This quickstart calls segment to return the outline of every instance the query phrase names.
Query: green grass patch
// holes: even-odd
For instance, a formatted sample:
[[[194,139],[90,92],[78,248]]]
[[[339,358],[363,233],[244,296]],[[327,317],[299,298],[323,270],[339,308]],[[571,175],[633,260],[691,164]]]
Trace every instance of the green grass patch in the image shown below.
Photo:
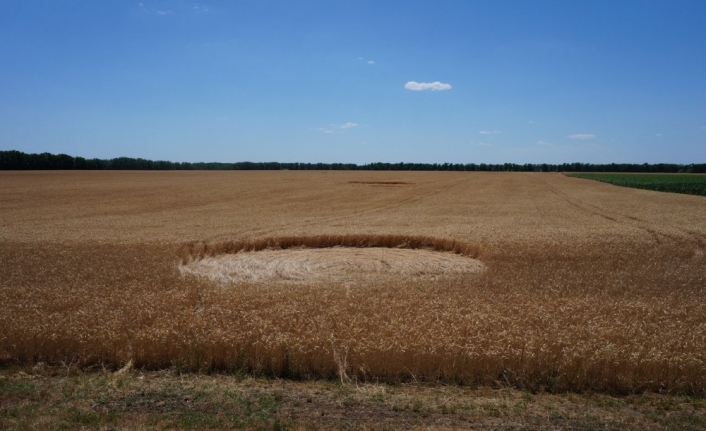
[[[699,195],[706,196],[706,175],[684,174],[648,174],[594,173],[574,173],[566,176],[595,180],[620,186],[666,192]]]

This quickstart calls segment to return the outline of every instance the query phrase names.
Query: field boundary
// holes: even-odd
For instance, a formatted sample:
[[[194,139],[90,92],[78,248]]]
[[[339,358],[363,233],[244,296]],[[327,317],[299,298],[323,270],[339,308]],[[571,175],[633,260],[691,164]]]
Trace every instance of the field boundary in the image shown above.
[[[567,177],[586,179],[602,182],[618,186],[663,192],[675,193],[706,196],[706,175],[698,174],[656,173],[567,173]]]

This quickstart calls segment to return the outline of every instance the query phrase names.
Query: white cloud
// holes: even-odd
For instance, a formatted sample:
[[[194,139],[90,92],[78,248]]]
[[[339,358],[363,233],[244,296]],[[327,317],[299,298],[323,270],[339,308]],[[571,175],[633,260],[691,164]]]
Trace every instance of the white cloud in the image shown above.
[[[362,60],[365,58],[361,57],[358,57],[358,60]]]
[[[534,121],[530,120],[529,122],[528,120],[528,124],[534,124]]]
[[[662,133],[658,133],[654,136],[659,137],[663,136],[663,134]]]
[[[310,130],[316,131],[329,134],[337,132],[333,129],[341,129],[345,130],[354,128],[359,126],[359,124],[352,122],[348,122],[340,125],[331,124],[327,127],[310,128]]]
[[[419,83],[415,81],[410,81],[405,84],[405,89],[413,91],[421,91],[426,90],[439,91],[448,90],[452,88],[451,84],[443,83],[437,81],[430,83]]]
[[[482,142],[478,143],[479,146],[493,146],[493,144]]]
[[[324,128],[311,128],[311,130],[323,132],[321,133],[335,133],[332,130]]]
[[[482,135],[487,135],[500,134],[503,132],[499,131],[489,131],[483,130],[478,133]]]
[[[375,63],[374,61],[370,60],[367,62],[367,64],[372,65],[376,64]]]
[[[554,145],[545,141],[539,140],[538,140],[537,143],[537,145],[542,146],[551,146]]]
[[[142,3],[137,4],[141,7],[144,7],[144,4]]]
[[[570,135],[567,137],[571,139],[588,140],[595,139],[596,137],[596,135],[592,134],[572,134],[574,135]]]

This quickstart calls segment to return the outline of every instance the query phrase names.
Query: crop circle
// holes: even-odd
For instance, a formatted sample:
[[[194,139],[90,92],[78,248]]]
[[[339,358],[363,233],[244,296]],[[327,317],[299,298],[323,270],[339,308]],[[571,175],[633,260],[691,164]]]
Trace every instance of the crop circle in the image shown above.
[[[349,285],[389,280],[432,279],[467,274],[480,274],[486,267],[476,258],[477,249],[462,242],[417,237],[385,236],[330,236],[324,237],[286,238],[262,240],[258,242],[192,246],[192,253],[178,266],[181,272],[223,283],[307,283],[326,282]]]

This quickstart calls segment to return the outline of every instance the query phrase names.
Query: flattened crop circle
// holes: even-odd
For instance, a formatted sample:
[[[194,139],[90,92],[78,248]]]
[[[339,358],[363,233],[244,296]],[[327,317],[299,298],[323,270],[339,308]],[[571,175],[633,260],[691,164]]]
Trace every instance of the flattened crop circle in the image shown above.
[[[479,274],[486,268],[477,258],[477,248],[457,241],[431,239],[422,237],[380,236],[326,236],[320,237],[268,239],[249,243],[226,243],[215,245],[192,245],[191,251],[178,268],[182,272],[224,283],[241,282],[268,283],[301,283],[332,282],[347,285],[373,281],[446,277],[463,274]]]

